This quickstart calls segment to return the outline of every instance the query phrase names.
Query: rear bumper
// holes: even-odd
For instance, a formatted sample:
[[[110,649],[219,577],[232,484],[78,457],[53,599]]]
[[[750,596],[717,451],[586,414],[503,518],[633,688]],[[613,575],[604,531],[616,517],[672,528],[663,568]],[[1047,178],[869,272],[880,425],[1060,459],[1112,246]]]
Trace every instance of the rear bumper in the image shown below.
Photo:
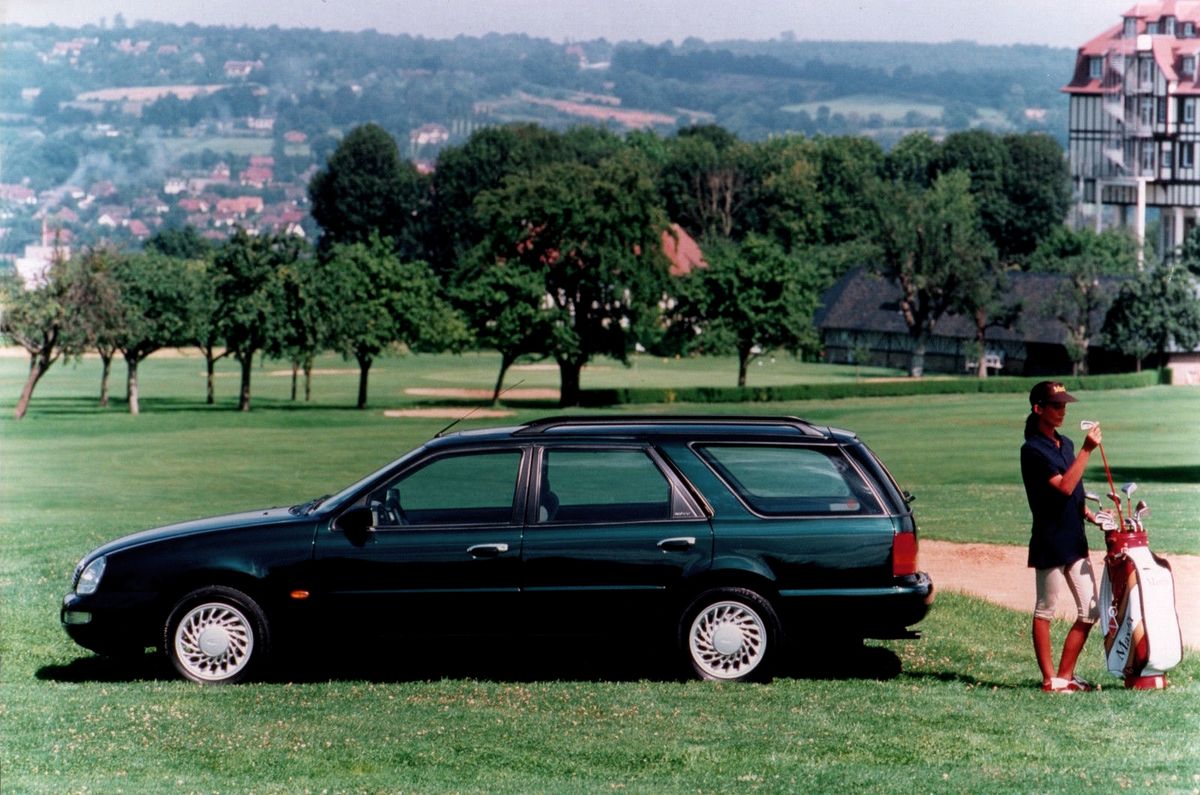
[[[801,589],[780,591],[780,601],[788,623],[794,627],[819,627],[823,630],[864,638],[881,639],[911,638],[915,635],[907,628],[923,620],[934,601],[934,586],[927,572],[896,578],[890,586],[835,589]]]

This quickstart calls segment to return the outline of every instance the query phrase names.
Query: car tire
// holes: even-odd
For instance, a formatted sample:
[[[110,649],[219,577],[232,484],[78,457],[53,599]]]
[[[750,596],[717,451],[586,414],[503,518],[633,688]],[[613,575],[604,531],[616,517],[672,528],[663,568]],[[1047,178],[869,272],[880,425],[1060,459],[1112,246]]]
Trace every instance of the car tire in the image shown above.
[[[724,681],[765,681],[770,678],[771,668],[780,646],[780,625],[775,611],[767,599],[748,589],[727,587],[705,591],[684,611],[680,624],[680,644],[693,672],[702,679]]]
[[[222,586],[213,586],[192,592],[179,601],[165,624],[163,648],[174,668],[183,676],[201,684],[230,684],[244,681],[261,667],[269,652],[270,638],[266,617],[259,605],[248,595],[236,589]]]

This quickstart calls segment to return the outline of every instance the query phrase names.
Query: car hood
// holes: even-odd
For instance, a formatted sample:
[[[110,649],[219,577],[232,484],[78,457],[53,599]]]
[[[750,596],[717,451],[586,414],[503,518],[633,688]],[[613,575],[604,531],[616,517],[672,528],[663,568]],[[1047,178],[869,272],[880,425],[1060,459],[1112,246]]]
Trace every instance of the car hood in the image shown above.
[[[86,560],[143,545],[195,535],[221,531],[251,529],[295,522],[297,518],[286,506],[224,515],[172,524],[135,533],[111,541],[95,549],[86,556]]]

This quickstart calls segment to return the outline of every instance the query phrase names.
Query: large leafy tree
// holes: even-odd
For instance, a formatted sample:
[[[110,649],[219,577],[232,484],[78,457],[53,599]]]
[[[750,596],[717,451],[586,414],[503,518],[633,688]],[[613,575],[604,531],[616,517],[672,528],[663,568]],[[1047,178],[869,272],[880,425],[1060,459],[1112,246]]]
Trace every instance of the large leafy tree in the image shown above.
[[[1141,371],[1144,358],[1156,353],[1161,360],[1172,345],[1184,350],[1190,350],[1200,343],[1200,289],[1187,269],[1176,263],[1165,263],[1139,274],[1122,285],[1106,317],[1102,332],[1105,344],[1135,358],[1137,370]]]
[[[213,262],[216,331],[230,353],[240,364],[239,410],[250,411],[252,367],[254,356],[275,343],[282,333],[281,327],[285,317],[281,271],[299,257],[301,243],[292,237],[275,235],[253,237],[241,228],[215,255]]]
[[[317,260],[303,250],[295,260],[284,265],[280,273],[283,317],[279,335],[270,342],[266,351],[268,355],[288,360],[292,366],[291,400],[297,400],[299,371],[304,373],[304,397],[307,402],[311,397],[312,372],[315,358],[328,341],[331,314],[334,309],[329,294],[329,285],[324,278]]]
[[[35,387],[52,365],[63,357],[82,352],[84,341],[75,324],[67,298],[71,282],[71,275],[66,260],[56,259],[49,267],[44,277],[28,289],[16,275],[0,276],[0,328],[6,336],[25,349],[29,356],[29,373],[14,412],[15,418],[20,419],[25,415]]]
[[[938,176],[929,189],[924,191],[902,183],[887,183],[879,187],[875,205],[879,258],[877,267],[882,276],[895,282],[901,289],[900,310],[914,343],[910,371],[913,377],[922,376],[928,340],[939,320],[956,305],[959,296],[982,279],[989,278],[990,245],[981,227],[969,186],[969,178],[963,171]]]
[[[332,346],[348,358],[354,358],[360,367],[357,407],[361,409],[367,405],[369,371],[375,360],[392,346],[402,344],[413,350],[443,350],[460,348],[468,339],[465,322],[442,295],[439,281],[426,262],[401,262],[390,240],[372,234],[365,242],[334,245],[322,266],[320,276],[327,284],[329,305],[328,338]]]
[[[367,124],[352,129],[329,158],[325,167],[313,176],[308,188],[312,217],[322,227],[321,250],[340,243],[364,242],[374,233],[391,239],[403,259],[422,253],[422,226],[425,222],[428,191],[424,180],[412,164],[401,158],[396,142],[386,130],[376,124]]]
[[[101,380],[99,406],[106,407],[109,403],[109,382],[112,363],[118,350],[125,327],[125,307],[122,301],[120,286],[114,275],[114,265],[119,256],[109,248],[94,248],[73,259],[68,266],[72,274],[66,298],[81,346],[96,350],[101,360]]]
[[[1066,335],[1065,346],[1075,375],[1088,373],[1088,355],[1093,339],[1100,331],[1099,327],[1114,297],[1100,280],[1101,272],[1095,260],[1083,257],[1077,257],[1064,261],[1063,266],[1064,281],[1050,298],[1049,309],[1064,328]]]
[[[484,267],[477,277],[470,279],[458,293],[457,297],[478,345],[497,350],[501,356],[501,363],[491,401],[498,401],[508,369],[524,356],[544,355],[545,343],[552,331],[551,316],[546,307],[545,279],[541,272],[514,261],[494,263]]]
[[[204,259],[188,261],[187,274],[191,284],[188,314],[190,319],[188,334],[188,341],[200,350],[205,359],[206,369],[206,403],[212,405],[215,401],[215,363],[230,354],[230,350],[224,347],[221,326],[219,322],[217,286],[219,274],[214,264],[214,257]]]
[[[190,314],[192,303],[191,290],[194,284],[186,260],[152,253],[139,253],[116,257],[111,274],[118,288],[123,318],[115,341],[127,365],[127,394],[129,413],[136,415],[140,412],[138,373],[139,363],[158,349],[186,344],[191,321]]]
[[[657,317],[668,269],[661,242],[667,223],[654,185],[645,175],[644,162],[627,150],[595,167],[577,163],[551,164],[528,176],[511,176],[500,189],[480,195],[477,206],[488,235],[477,256],[497,262],[513,262],[542,275],[552,329],[542,350],[558,362],[561,378],[560,399],[563,406],[578,404],[581,368],[595,355],[610,355],[623,362],[634,345],[639,327]]]
[[[738,356],[737,386],[745,386],[748,366],[758,355],[779,348],[814,351],[818,344],[812,322],[819,299],[821,277],[769,239],[752,235],[741,243],[720,242],[704,247],[707,267],[695,269],[679,283],[678,302],[673,313],[673,328],[678,328],[685,337],[695,335],[692,343],[701,343],[707,353],[721,353],[731,350]]]
[[[470,250],[484,239],[487,231],[475,210],[475,199],[485,191],[500,189],[508,176],[527,175],[548,163],[568,160],[568,148],[559,134],[536,125],[525,124],[483,128],[476,132],[461,146],[447,147],[441,151],[433,177],[432,264],[439,273],[461,272],[460,263]]]
[[[660,176],[660,188],[670,217],[694,237],[725,238],[741,237],[745,232],[745,213],[757,186],[754,170],[753,147],[738,140],[732,133],[713,125],[683,129],[670,144],[668,161],[663,165]]]
[[[1009,167],[1003,178],[1004,193],[1011,208],[1001,237],[992,241],[1003,261],[1026,257],[1036,250],[1042,241],[1062,227],[1072,200],[1068,165],[1060,144],[1048,135],[1035,133],[1005,135],[1003,142],[1008,151]]]

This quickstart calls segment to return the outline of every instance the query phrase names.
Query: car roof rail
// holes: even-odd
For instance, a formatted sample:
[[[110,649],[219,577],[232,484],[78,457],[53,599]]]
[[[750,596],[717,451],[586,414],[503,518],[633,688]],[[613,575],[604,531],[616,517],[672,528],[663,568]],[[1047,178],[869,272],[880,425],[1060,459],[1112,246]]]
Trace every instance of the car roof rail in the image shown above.
[[[680,426],[685,425],[741,425],[765,427],[791,427],[808,436],[824,437],[827,433],[824,428],[794,416],[737,415],[592,415],[588,416],[562,415],[536,419],[523,424],[515,431],[515,435],[528,435],[540,433],[553,429],[575,427],[583,428],[619,425],[623,426],[662,425]]]

